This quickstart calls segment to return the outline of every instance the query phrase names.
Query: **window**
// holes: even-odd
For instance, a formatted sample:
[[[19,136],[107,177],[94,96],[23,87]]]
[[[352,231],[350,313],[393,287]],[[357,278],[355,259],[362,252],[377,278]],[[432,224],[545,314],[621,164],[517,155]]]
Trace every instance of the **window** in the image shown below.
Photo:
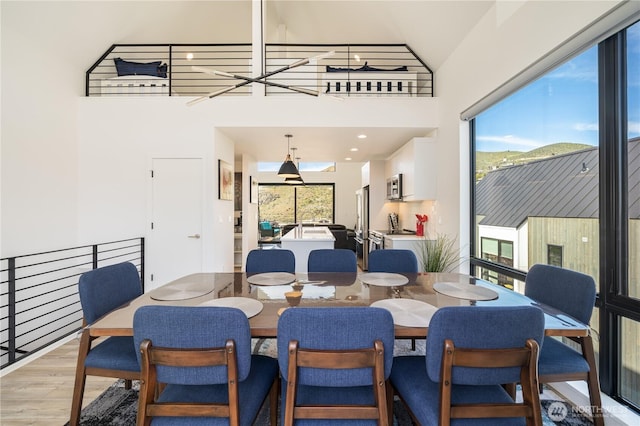
[[[482,258],[503,265],[510,267],[513,267],[513,242],[488,238],[481,238],[482,254]],[[513,283],[513,278],[485,268],[482,272],[482,278],[489,281],[503,286],[512,289],[514,288]]]
[[[626,59],[627,131],[626,149],[627,155],[626,163],[627,187],[627,251],[628,255],[627,272],[627,279],[621,281],[621,303],[640,302],[640,71],[640,23],[636,23],[626,30],[625,36],[626,44]],[[625,318],[621,318],[620,330],[621,336],[621,349],[620,390],[622,398],[631,402],[636,406],[640,406],[640,357],[637,350],[637,343],[640,339],[640,322]]]
[[[336,172],[336,162],[298,162],[297,165],[299,172]],[[278,172],[282,164],[281,162],[258,162],[258,172]]]
[[[472,267],[479,276],[497,279],[500,275],[512,277],[519,288],[528,268],[535,263],[545,263],[583,272],[595,278],[598,288],[598,297],[591,321],[602,390],[614,398],[640,408],[640,359],[636,349],[640,327],[640,72],[640,23],[636,23],[593,46],[479,114],[471,121],[473,196],[471,215],[472,231]],[[507,256],[501,256],[496,241],[503,240],[506,234],[512,242],[512,267],[507,266]]]
[[[563,261],[563,250],[562,246],[547,244],[547,264],[554,266],[562,267]]]
[[[260,184],[258,197],[259,211],[259,222],[276,222],[280,224],[303,223],[333,223],[335,207],[334,184],[309,184],[302,186],[295,186],[284,184]]]

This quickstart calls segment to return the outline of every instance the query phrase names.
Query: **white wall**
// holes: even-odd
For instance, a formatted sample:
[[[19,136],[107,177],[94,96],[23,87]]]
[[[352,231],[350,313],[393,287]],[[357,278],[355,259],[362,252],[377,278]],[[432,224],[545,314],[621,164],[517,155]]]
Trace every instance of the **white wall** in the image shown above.
[[[1,134],[1,188],[2,212],[0,257],[18,255],[94,242],[85,240],[79,235],[77,222],[90,220],[77,215],[85,208],[79,204],[77,98],[84,95],[85,72],[112,43],[172,43],[235,42],[251,38],[251,2],[179,2],[43,1],[37,2],[1,1],[1,10]],[[190,25],[187,29],[175,25],[187,12]],[[221,9],[239,19],[232,23]]]

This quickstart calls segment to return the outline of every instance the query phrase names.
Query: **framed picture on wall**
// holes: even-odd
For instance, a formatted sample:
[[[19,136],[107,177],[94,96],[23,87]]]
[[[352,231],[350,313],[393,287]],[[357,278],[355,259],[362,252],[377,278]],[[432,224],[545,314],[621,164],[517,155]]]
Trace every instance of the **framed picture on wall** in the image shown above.
[[[250,194],[249,192],[250,198],[250,203],[255,204],[259,203],[258,202],[258,182],[251,175],[249,180],[250,186]]]
[[[233,200],[234,196],[234,185],[233,170],[230,164],[222,160],[218,160],[219,176],[219,185],[218,198],[222,200]]]

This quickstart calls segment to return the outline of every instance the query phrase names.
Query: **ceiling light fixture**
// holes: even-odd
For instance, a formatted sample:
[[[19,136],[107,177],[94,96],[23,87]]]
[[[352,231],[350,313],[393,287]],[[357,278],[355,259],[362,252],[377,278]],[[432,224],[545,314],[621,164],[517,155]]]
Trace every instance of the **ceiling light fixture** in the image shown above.
[[[278,177],[291,178],[299,178],[300,174],[296,166],[291,159],[290,150],[290,138],[293,136],[290,134],[286,134],[285,136],[287,139],[287,154],[285,159],[278,172]]]
[[[357,137],[357,138],[362,139],[368,138],[367,137],[367,135],[363,134],[359,134]]]
[[[294,185],[305,185],[305,184],[301,176],[297,176],[299,177],[287,177],[284,182],[287,184]],[[295,152],[297,148],[294,147],[290,149],[293,151],[294,159],[297,160],[297,165],[299,171],[300,159],[300,157],[295,157]]]

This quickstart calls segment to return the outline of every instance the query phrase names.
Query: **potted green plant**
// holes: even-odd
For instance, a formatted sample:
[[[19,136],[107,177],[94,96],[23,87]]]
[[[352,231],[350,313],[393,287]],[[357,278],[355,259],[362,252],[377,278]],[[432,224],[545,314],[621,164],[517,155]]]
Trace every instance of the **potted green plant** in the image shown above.
[[[459,265],[461,260],[460,255],[460,251],[456,244],[456,239],[444,234],[437,234],[435,239],[430,239],[427,235],[417,243],[418,247],[417,253],[418,257],[418,261],[422,265],[424,272],[450,272]]]

